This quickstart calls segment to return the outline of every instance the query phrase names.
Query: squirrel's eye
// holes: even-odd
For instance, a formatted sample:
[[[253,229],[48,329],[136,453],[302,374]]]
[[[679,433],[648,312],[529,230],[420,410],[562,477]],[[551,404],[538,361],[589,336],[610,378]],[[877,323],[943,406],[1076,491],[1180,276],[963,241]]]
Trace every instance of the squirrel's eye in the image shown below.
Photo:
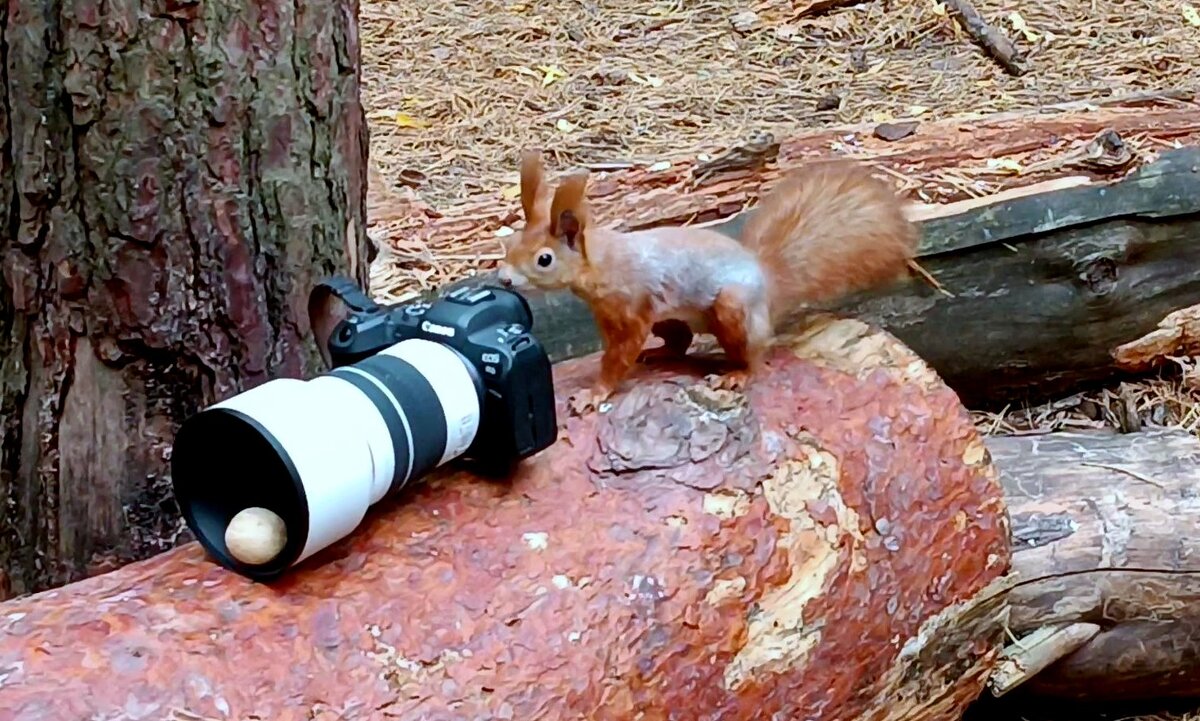
[[[537,258],[537,265],[543,268],[549,267],[553,261],[553,254],[548,251],[543,251]]]

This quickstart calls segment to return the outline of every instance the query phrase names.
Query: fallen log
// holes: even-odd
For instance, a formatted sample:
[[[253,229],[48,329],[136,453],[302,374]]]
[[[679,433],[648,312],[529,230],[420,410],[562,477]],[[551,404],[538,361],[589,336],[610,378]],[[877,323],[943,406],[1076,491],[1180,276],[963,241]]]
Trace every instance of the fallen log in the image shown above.
[[[1062,433],[986,439],[986,451],[951,393],[900,345],[852,320],[821,324],[773,358],[765,386],[742,397],[713,390],[684,365],[642,367],[639,382],[602,415],[564,416],[563,438],[505,487],[451,472],[432,479],[404,502],[384,504],[356,534],[274,586],[254,585],[212,564],[194,544],[86,581],[0,605],[0,721],[72,718],[474,718],[662,718],[763,717],[897,719],[952,718],[989,686],[1065,697],[1131,699],[1192,694],[1200,684],[1200,566],[1195,529],[1200,522],[1200,442],[1184,431]],[[590,380],[595,358],[558,366],[560,399]]]
[[[766,375],[745,394],[717,390],[701,376],[705,362],[639,367],[639,378],[603,413],[569,416],[565,399],[594,379],[596,357],[556,367],[562,437],[523,468],[508,486],[449,471],[418,487],[407,502],[380,504],[360,531],[273,586],[255,585],[207,561],[193,544],[79,583],[0,605],[0,721],[82,718],[308,718],[547,719],[940,719],[955,716],[980,693],[1004,643],[1002,577],[1009,564],[1008,526],[995,471],[966,411],[927,366],[892,338],[856,321],[822,322],[772,355]]]
[[[1033,694],[1091,701],[1127,701],[1200,696],[1200,503],[1200,441],[1183,430],[1155,430],[1135,433],[1095,432],[988,438],[987,446],[1001,477],[1011,518],[1014,554],[1009,626],[1021,638],[1048,629],[1065,630],[1067,637],[1097,627],[1072,651],[1023,682],[1021,689]]]
[[[1200,145],[1167,152],[1115,182],[1076,175],[1016,189],[998,197],[911,208],[923,231],[919,262],[940,287],[919,280],[851,298],[832,309],[861,318],[892,333],[930,364],[968,406],[984,408],[1027,401],[1036,402],[1075,392],[1123,373],[1111,354],[1117,346],[1150,331],[1171,311],[1200,302],[1200,171]],[[588,354],[601,347],[589,308],[567,291],[530,294],[540,338],[556,361]],[[748,213],[711,227],[736,236]]]

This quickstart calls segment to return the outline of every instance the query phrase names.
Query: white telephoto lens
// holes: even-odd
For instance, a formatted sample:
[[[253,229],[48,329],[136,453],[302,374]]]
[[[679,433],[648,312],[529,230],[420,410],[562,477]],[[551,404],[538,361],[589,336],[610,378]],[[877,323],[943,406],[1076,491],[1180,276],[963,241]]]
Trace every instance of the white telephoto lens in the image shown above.
[[[425,340],[411,339],[396,344],[371,357],[308,380],[276,379],[209,407],[187,420],[178,432],[172,454],[173,484],[184,518],[205,549],[227,567],[263,580],[273,577],[355,531],[371,505],[467,451],[479,429],[484,387],[471,364],[451,347]],[[283,550],[268,562],[254,566],[235,560],[224,545],[225,529],[234,516],[248,507],[266,508],[282,518],[287,528]]]

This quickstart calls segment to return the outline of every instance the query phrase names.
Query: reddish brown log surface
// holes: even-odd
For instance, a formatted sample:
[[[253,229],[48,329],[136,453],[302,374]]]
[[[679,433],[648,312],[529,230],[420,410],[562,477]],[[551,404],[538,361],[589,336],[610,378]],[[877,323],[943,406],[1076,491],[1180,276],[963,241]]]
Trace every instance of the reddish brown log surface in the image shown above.
[[[358,92],[357,1],[153,2],[139,0],[75,3],[26,0],[0,4],[0,598],[52,586],[171,547],[180,532],[166,472],[174,426],[198,407],[276,375],[303,375],[317,368],[306,328],[305,303],[312,277],[337,270],[365,277],[366,246],[346,247],[348,224],[363,239],[366,130]]]
[[[1008,527],[999,483],[986,451],[957,398],[910,351],[856,321],[817,324],[808,338],[777,350],[764,377],[745,394],[716,390],[694,373],[697,365],[647,368],[604,414],[568,415],[565,398],[594,380],[595,357],[557,366],[562,429],[558,443],[528,464],[508,486],[455,473],[423,485],[411,498],[372,514],[358,533],[274,587],[256,586],[215,566],[193,545],[60,589],[0,605],[0,721],[95,717],[164,718],[173,710],[217,718],[593,719],[938,718],[953,716],[980,693],[1004,639],[999,606],[974,605],[1009,567]]]

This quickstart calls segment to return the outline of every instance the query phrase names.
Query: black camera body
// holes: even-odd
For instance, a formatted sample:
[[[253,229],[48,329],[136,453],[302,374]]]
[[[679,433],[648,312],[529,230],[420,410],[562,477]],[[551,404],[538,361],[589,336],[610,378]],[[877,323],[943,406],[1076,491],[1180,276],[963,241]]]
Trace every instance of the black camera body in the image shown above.
[[[472,443],[462,457],[486,475],[506,475],[518,461],[540,452],[555,442],[558,434],[552,368],[547,353],[531,332],[533,315],[526,299],[514,290],[483,284],[462,285],[436,299],[384,306],[372,301],[348,278],[330,278],[322,284],[347,305],[350,314],[335,326],[326,344],[333,368],[356,364],[403,340],[422,339],[442,344],[457,352],[471,371],[481,398],[479,428]]]

